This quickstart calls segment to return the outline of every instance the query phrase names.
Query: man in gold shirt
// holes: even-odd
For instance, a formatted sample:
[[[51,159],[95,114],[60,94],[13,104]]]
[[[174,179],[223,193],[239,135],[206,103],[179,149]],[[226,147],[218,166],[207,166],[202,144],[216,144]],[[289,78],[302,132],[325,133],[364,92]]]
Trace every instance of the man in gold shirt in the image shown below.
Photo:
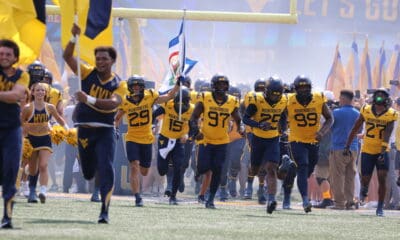
[[[136,199],[135,206],[139,207],[143,207],[143,201],[140,195],[140,183],[139,174],[145,177],[148,173],[151,165],[152,153],[152,144],[154,140],[154,135],[152,131],[152,121],[153,105],[166,102],[174,97],[179,87],[178,87],[177,83],[174,88],[166,94],[161,96],[153,89],[145,89],[145,81],[143,77],[138,75],[134,75],[125,82],[122,82],[127,85],[128,93],[123,99],[115,119],[116,126],[118,127],[124,115],[127,115],[128,130],[125,138],[127,157],[129,162],[130,172],[130,177],[129,177],[131,189]]]
[[[162,104],[153,114],[153,120],[158,116],[163,115],[161,130],[158,140],[158,156],[157,161],[158,171],[161,176],[167,175],[171,163],[173,171],[171,178],[171,191],[169,201],[170,205],[177,205],[177,201],[176,196],[178,189],[181,185],[183,180],[185,168],[184,163],[185,157],[185,144],[188,139],[189,125],[189,121],[194,108],[194,105],[190,103],[190,93],[187,88],[183,88],[174,99]],[[183,99],[179,99],[181,95]]]
[[[325,102],[327,102],[323,94],[319,92],[312,92],[312,84],[310,79],[303,75],[298,75],[294,81],[295,94],[288,94],[288,102],[287,109],[289,125],[289,142],[293,160],[297,163],[297,183],[303,202],[303,208],[306,213],[311,212],[311,204],[308,198],[308,185],[307,180],[313,172],[315,166],[318,161],[318,143],[325,134],[329,131],[333,121],[332,114]],[[321,127],[320,125],[320,117],[324,115],[325,121]]]
[[[376,215],[380,217],[384,216],[383,207],[386,190],[386,180],[389,167],[389,158],[388,154],[389,146],[389,139],[398,116],[397,112],[391,107],[391,101],[389,93],[386,89],[380,88],[375,91],[372,97],[372,104],[366,104],[361,108],[359,117],[355,123],[351,132],[347,140],[343,154],[347,155],[351,154],[350,150],[350,144],[364,123],[365,123],[365,133],[361,149],[361,176],[362,174],[361,185],[360,199],[363,203],[368,194],[368,188],[374,168],[377,168],[378,182],[378,204],[376,212]]]
[[[280,150],[279,139],[280,131],[285,130],[286,126],[286,118],[284,114],[286,109],[287,101],[286,95],[283,95],[283,84],[280,78],[276,76],[272,76],[266,82],[266,87],[264,93],[257,93],[246,109],[246,110],[243,120],[245,124],[251,126],[253,129],[253,135],[251,143],[252,150],[251,155],[251,172],[255,173],[259,172],[260,167],[266,166],[267,172],[268,200],[267,209],[267,213],[271,214],[276,209],[277,203],[275,198],[277,187],[277,169],[280,158]],[[283,121],[281,119],[282,115],[284,115]]]
[[[225,75],[217,74],[211,78],[211,92],[205,92],[201,94],[196,105],[190,121],[191,134],[194,138],[203,140],[199,147],[199,151],[197,167],[199,174],[205,174],[211,176],[210,193],[205,205],[206,208],[215,209],[214,198],[220,182],[222,167],[226,158],[226,149],[229,142],[229,137],[228,133],[230,116],[231,116],[239,127],[241,120],[238,109],[240,104],[237,99],[227,94],[229,87],[229,80]],[[199,132],[198,121],[202,113],[203,115],[203,124]],[[239,128],[238,132],[243,135],[243,130]]]

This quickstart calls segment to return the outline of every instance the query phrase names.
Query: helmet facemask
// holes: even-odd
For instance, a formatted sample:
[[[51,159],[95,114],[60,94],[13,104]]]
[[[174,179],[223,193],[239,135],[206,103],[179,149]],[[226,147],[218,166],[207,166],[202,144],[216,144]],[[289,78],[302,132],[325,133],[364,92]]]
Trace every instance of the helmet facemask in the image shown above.
[[[373,95],[373,104],[379,106],[383,106],[385,107],[390,106],[390,99],[387,93],[383,91],[376,91]]]
[[[306,86],[301,86],[296,88],[296,97],[299,102],[300,103],[304,105],[309,103],[312,99],[311,86],[305,85]]]
[[[221,96],[225,96],[229,89],[229,82],[227,81],[218,81],[213,84],[213,91],[216,95]]]

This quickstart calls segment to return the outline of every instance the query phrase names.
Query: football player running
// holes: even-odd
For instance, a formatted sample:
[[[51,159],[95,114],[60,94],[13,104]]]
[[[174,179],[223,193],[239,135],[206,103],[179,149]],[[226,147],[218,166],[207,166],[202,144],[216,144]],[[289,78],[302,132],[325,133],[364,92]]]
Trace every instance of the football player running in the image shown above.
[[[239,102],[237,98],[227,94],[229,87],[229,80],[225,75],[217,74],[211,78],[211,92],[205,92],[201,94],[196,105],[190,121],[190,135],[197,139],[204,139],[199,146],[198,162],[197,166],[199,174],[205,174],[211,176],[210,193],[204,207],[211,209],[215,209],[214,200],[216,192],[220,183],[222,167],[226,158],[226,149],[229,142],[229,135],[228,135],[230,116],[231,116],[239,127],[241,120],[239,113]],[[203,122],[200,131],[197,123],[202,113],[203,115]],[[238,128],[238,133],[243,134],[244,129]]]
[[[366,104],[361,108],[359,117],[356,121],[347,140],[343,154],[346,155],[351,155],[350,146],[352,141],[364,123],[365,133],[361,149],[361,176],[362,174],[361,185],[360,200],[363,202],[367,196],[368,192],[368,188],[374,168],[377,168],[378,182],[378,205],[376,211],[376,215],[381,217],[384,216],[383,207],[386,190],[386,179],[389,166],[389,157],[388,155],[389,147],[388,143],[398,114],[391,106],[391,101],[389,93],[386,89],[380,88],[375,91],[372,97],[372,104]]]
[[[294,83],[295,93],[288,95],[288,100],[287,109],[289,125],[289,133],[288,138],[292,155],[292,159],[297,163],[297,183],[303,202],[303,208],[306,213],[311,212],[312,206],[308,198],[308,185],[307,180],[313,172],[315,166],[318,161],[318,143],[321,139],[329,130],[333,122],[332,114],[326,103],[326,99],[322,93],[318,92],[312,92],[312,84],[310,79],[304,75],[300,75],[295,78]],[[323,115],[326,121],[320,126],[320,119]]]
[[[253,135],[251,143],[252,148],[251,155],[251,172],[258,173],[260,168],[265,165],[267,170],[267,194],[268,199],[267,208],[267,213],[271,214],[276,209],[277,203],[275,199],[277,184],[277,169],[280,158],[280,150],[279,139],[280,131],[284,131],[286,127],[286,116],[282,117],[285,113],[287,103],[287,99],[286,95],[283,95],[283,84],[280,78],[276,76],[272,76],[266,82],[265,93],[257,93],[255,97],[250,101],[242,121],[253,128]]]

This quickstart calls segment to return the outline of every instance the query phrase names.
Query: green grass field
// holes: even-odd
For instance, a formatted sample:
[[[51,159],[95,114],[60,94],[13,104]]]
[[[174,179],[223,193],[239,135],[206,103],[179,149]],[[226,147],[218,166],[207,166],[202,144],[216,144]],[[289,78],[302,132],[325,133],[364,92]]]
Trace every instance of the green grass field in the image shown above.
[[[294,210],[281,210],[281,205],[272,215],[266,214],[265,206],[259,206],[253,201],[233,201],[225,203],[216,202],[217,210],[205,209],[203,205],[197,204],[193,197],[185,196],[179,206],[169,206],[167,198],[145,198],[145,208],[135,208],[132,197],[113,197],[110,209],[110,225],[96,224],[101,204],[89,202],[89,195],[68,195],[51,193],[46,204],[27,204],[25,198],[18,196],[13,219],[14,229],[8,230],[0,230],[0,239],[41,239],[84,239],[88,240],[113,239],[213,239],[288,239],[293,240],[308,239],[400,239],[400,211],[385,211],[387,217],[381,218],[375,217],[375,210],[340,211],[315,209],[309,214],[305,214],[301,208],[295,206]]]

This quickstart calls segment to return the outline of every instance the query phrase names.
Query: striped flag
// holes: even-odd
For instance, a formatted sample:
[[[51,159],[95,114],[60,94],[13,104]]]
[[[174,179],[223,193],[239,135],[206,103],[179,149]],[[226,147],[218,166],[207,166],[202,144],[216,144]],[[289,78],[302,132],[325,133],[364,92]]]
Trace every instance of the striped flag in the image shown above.
[[[384,87],[385,81],[385,73],[386,55],[385,50],[383,44],[381,48],[380,48],[378,57],[375,62],[372,74],[373,85],[372,86],[373,88],[377,88]],[[388,84],[385,85],[388,86]]]
[[[197,61],[190,59],[186,57],[185,27],[185,20],[183,17],[178,35],[169,42],[169,60],[168,58],[169,66],[169,70],[166,75],[159,90],[160,93],[164,93],[171,89],[175,85],[176,79],[175,79],[178,75],[182,76],[186,76],[192,69],[197,63]]]
[[[183,17],[181,24],[179,34],[169,42],[169,60],[170,70],[172,71],[172,75],[176,76],[182,74],[184,67],[182,67],[183,59],[185,59],[185,44],[186,46],[185,40],[184,25],[185,21]]]
[[[165,77],[159,90],[160,94],[166,93],[167,92],[171,89],[172,89],[175,84],[176,80],[175,79],[175,75],[173,75],[172,71],[167,71],[167,73]],[[185,64],[184,71],[182,74],[182,76],[186,76],[197,63],[199,61],[188,59],[190,58],[186,58],[185,60]]]
[[[340,95],[340,91],[344,88],[345,84],[345,72],[344,67],[342,63],[341,56],[339,50],[339,45],[337,45],[336,48],[333,62],[329,73],[327,78],[326,83],[325,89],[334,93],[334,96],[338,97]]]
[[[400,81],[400,45],[396,44],[393,51],[387,70],[386,75],[387,83],[391,80]],[[391,97],[399,97],[400,84],[398,85],[389,85]]]
[[[53,48],[50,43],[48,39],[46,38],[41,51],[39,59],[42,64],[53,74],[53,82],[57,83],[61,83],[61,76],[58,64],[56,60],[57,60],[55,56]]]
[[[357,44],[354,40],[351,46],[351,52],[348,63],[347,64],[345,72],[346,72],[346,82],[345,87],[346,89],[357,90],[358,88],[358,83],[359,79],[360,69],[359,70],[360,65],[358,53],[358,46]]]
[[[372,82],[371,69],[369,53],[368,46],[368,39],[366,39],[364,48],[363,53],[361,57],[360,64],[360,73],[359,82],[358,80],[359,86],[358,88],[362,94],[366,93],[366,90],[372,88]]]

